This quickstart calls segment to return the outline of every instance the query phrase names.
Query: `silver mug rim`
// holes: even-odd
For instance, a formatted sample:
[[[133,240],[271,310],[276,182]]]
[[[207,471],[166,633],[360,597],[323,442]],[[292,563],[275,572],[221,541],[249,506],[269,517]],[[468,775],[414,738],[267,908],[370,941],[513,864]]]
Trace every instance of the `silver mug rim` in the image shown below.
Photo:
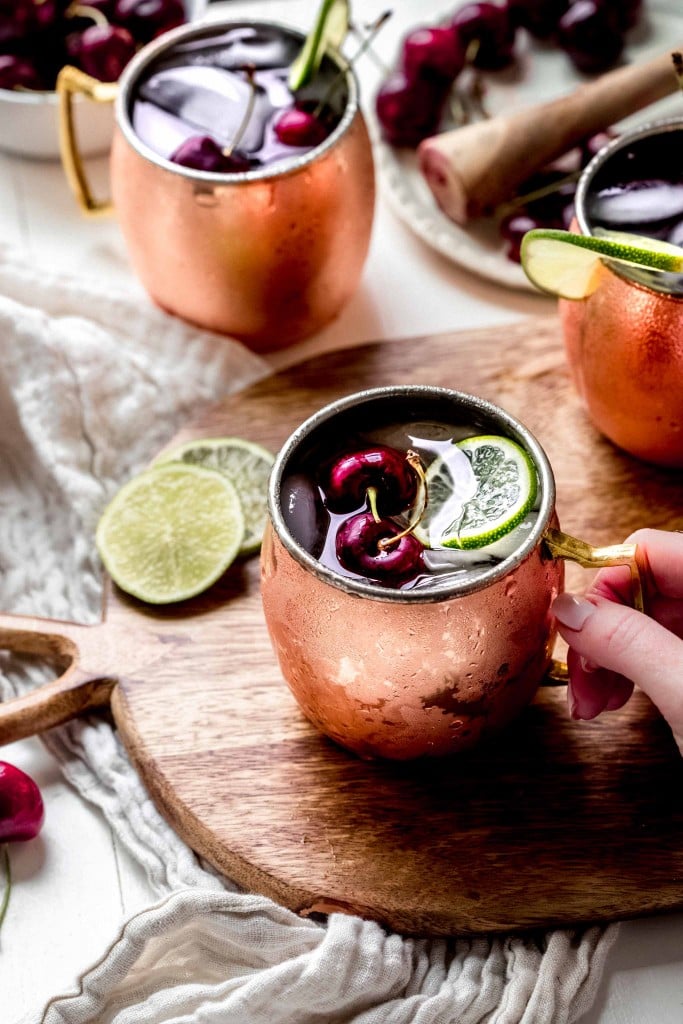
[[[553,471],[546,453],[534,435],[516,418],[494,403],[471,394],[433,385],[389,385],[362,390],[346,395],[328,404],[309,417],[291,434],[278,453],[271,472],[268,489],[268,510],[272,527],[283,546],[300,565],[319,579],[348,594],[388,603],[411,604],[430,604],[464,596],[485,589],[506,576],[526,559],[542,541],[555,510],[556,491]],[[363,580],[341,576],[321,563],[298,543],[290,534],[281,511],[281,495],[284,472],[294,453],[313,431],[340,413],[366,403],[402,397],[452,401],[503,426],[505,434],[519,441],[534,461],[539,477],[541,501],[537,520],[524,542],[512,555],[473,578],[464,577],[448,584],[418,590],[389,588]]]
[[[163,52],[171,48],[176,42],[206,34],[217,34],[230,28],[255,26],[274,29],[290,35],[303,42],[305,35],[299,29],[277,21],[255,18],[229,18],[187,23],[169,31],[142,47],[125,68],[120,79],[115,102],[115,121],[129,145],[144,158],[165,170],[187,179],[205,183],[238,185],[278,178],[297,172],[319,159],[334,147],[347,132],[359,111],[359,89],[354,69],[344,61],[340,53],[328,49],[327,55],[340,71],[344,72],[347,91],[347,101],[341,120],[332,132],[318,145],[304,154],[287,158],[270,165],[242,172],[226,173],[207,172],[185,167],[167,160],[142,142],[133,129],[128,109],[128,98],[141,74]]]
[[[582,234],[592,236],[592,231],[586,215],[586,199],[595,175],[614,154],[637,140],[672,131],[683,131],[683,116],[674,116],[646,122],[627,131],[613,139],[600,149],[583,170],[578,181],[575,197],[575,211],[576,219]],[[675,278],[679,281],[683,280],[681,276],[640,271],[606,260],[610,270],[623,279],[655,292],[680,297],[673,294],[671,278]]]

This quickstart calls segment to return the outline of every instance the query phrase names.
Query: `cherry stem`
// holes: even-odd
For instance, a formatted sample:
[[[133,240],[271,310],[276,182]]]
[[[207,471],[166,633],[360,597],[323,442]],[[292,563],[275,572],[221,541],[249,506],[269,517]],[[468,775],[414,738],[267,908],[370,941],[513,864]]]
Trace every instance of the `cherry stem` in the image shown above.
[[[428,492],[425,474],[420,457],[414,450],[408,449],[406,456],[406,460],[419,478],[421,486],[421,492],[418,511],[407,527],[398,534],[379,540],[377,545],[380,550],[386,550],[403,538],[414,531],[423,518],[427,508],[428,500]]]
[[[390,74],[391,70],[388,66],[370,45],[367,48],[368,55],[373,61],[377,67],[382,73],[385,78]],[[362,42],[365,37],[362,28],[353,22],[349,22],[349,31],[354,35],[356,39]],[[366,24],[364,27],[366,31],[373,26]]]
[[[2,900],[0,904],[0,928],[1,928],[6,915],[9,902],[12,882],[11,877],[11,871],[9,853],[7,844],[3,844],[2,849],[2,857],[4,866],[5,880],[5,887]]]
[[[87,17],[92,19],[98,27],[105,27],[110,23],[103,12],[86,4],[81,4],[77,2],[72,2],[67,8],[64,13],[66,17],[70,18],[81,17]]]
[[[223,156],[230,157],[240,142],[252,116],[255,103],[256,91],[254,79],[255,69],[255,65],[246,65],[243,69],[250,88],[249,96],[243,117],[233,138],[230,144],[222,150]]]
[[[582,171],[579,169],[568,174],[557,180],[523,195],[518,196],[511,200],[499,206],[496,211],[497,215],[503,217],[512,212],[536,200],[552,194],[559,190],[566,185],[578,181]]]
[[[369,487],[366,492],[371,512],[376,523],[380,523],[381,519],[378,513],[377,506],[377,488],[373,487]]]
[[[312,118],[317,118],[330,101],[340,82],[347,72],[369,47],[374,38],[392,14],[391,9],[382,13],[369,28],[368,33],[355,53],[345,63],[345,67],[340,68],[332,80],[328,88],[312,113]]]
[[[675,74],[678,81],[679,88],[683,91],[683,55],[678,51],[671,54]]]

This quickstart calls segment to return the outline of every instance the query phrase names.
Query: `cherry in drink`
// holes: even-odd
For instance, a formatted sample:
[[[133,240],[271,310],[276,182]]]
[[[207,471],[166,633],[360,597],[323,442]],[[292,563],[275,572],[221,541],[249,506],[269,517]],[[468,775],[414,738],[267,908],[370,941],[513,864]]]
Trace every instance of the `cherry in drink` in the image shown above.
[[[476,578],[513,555],[529,536],[537,519],[541,496],[535,466],[527,453],[514,439],[494,433],[478,422],[444,422],[418,416],[395,422],[382,417],[373,422],[355,423],[348,419],[312,439],[310,445],[300,453],[282,482],[281,501],[283,518],[293,538],[326,568],[341,576],[401,590],[426,590],[450,585],[466,576]]]

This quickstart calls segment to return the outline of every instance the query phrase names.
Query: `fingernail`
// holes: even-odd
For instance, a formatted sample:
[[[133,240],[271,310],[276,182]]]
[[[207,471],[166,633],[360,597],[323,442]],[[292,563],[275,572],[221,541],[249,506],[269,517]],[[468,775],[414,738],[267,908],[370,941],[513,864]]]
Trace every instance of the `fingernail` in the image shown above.
[[[581,630],[589,618],[596,611],[595,606],[585,599],[564,592],[557,597],[551,609],[553,614],[561,624],[572,630],[577,631]]]

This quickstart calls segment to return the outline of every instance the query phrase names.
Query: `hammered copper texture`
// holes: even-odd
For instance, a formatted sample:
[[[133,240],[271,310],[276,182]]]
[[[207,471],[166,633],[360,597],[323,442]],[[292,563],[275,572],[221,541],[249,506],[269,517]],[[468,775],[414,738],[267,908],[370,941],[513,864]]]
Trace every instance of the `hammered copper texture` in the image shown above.
[[[602,268],[599,286],[593,294],[582,301],[560,300],[560,307],[567,354],[575,385],[593,422],[609,439],[629,453],[647,461],[671,467],[683,467],[683,299],[652,291]]]

